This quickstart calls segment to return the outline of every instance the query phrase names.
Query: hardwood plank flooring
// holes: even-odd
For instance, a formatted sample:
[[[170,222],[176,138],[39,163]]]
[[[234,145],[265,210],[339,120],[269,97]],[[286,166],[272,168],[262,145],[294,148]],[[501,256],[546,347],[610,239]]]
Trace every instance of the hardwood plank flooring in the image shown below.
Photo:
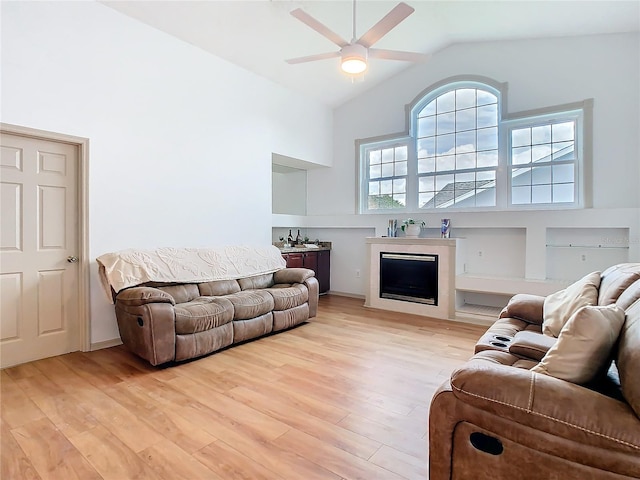
[[[20,365],[0,371],[0,478],[5,479],[99,479],[324,480],[414,480],[427,478],[428,442],[428,411],[432,395],[449,374],[472,355],[473,347],[487,327],[443,321],[364,308],[361,300],[329,295],[321,297],[317,318],[294,329],[242,344],[197,360],[164,368],[154,368],[121,346],[88,353],[79,352]]]

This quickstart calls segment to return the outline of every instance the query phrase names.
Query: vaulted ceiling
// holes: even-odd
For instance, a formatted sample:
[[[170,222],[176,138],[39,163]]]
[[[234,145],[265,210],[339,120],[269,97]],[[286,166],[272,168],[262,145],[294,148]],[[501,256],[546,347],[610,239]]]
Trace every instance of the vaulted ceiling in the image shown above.
[[[340,72],[338,58],[295,65],[285,64],[285,59],[334,51],[340,48],[290,15],[292,9],[301,8],[348,41],[352,38],[352,1],[295,1],[289,0],[223,1],[107,1],[103,4],[270,80],[313,97],[326,104],[335,107],[412,65],[407,62],[371,59],[365,77],[354,81]],[[436,55],[445,47],[454,43],[640,31],[640,1],[579,1],[575,0],[499,1],[446,1],[404,0],[416,11],[375,44],[376,48],[410,51]],[[360,36],[392,9],[398,1],[358,0],[356,4],[356,36]]]

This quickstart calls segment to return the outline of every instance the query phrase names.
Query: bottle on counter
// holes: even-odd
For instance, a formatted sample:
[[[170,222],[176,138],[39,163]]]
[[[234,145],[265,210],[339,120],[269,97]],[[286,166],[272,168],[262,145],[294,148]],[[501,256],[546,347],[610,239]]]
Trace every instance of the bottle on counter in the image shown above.
[[[295,243],[297,244],[301,244],[302,242],[302,238],[300,234],[300,230],[298,229]]]
[[[291,228],[289,231],[289,234],[287,238],[287,243],[292,244],[293,242],[293,238]]]

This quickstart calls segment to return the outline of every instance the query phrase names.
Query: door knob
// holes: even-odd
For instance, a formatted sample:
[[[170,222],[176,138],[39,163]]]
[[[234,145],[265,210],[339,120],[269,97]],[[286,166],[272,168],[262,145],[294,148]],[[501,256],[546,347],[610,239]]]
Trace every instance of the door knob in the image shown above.
[[[79,261],[78,257],[74,256],[69,256],[68,255],[67,260],[70,263],[75,263]]]

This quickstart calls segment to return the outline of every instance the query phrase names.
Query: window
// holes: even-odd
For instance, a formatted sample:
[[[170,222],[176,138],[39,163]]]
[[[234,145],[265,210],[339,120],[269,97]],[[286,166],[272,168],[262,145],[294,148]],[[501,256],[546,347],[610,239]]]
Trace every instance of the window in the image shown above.
[[[427,90],[410,108],[408,135],[403,137],[370,139],[359,142],[359,183],[360,213],[381,213],[385,211],[417,212],[441,209],[550,208],[582,205],[581,189],[582,139],[584,127],[584,108],[591,108],[591,101],[540,110],[534,113],[524,112],[508,118],[502,101],[504,86],[488,79],[446,82]]]

